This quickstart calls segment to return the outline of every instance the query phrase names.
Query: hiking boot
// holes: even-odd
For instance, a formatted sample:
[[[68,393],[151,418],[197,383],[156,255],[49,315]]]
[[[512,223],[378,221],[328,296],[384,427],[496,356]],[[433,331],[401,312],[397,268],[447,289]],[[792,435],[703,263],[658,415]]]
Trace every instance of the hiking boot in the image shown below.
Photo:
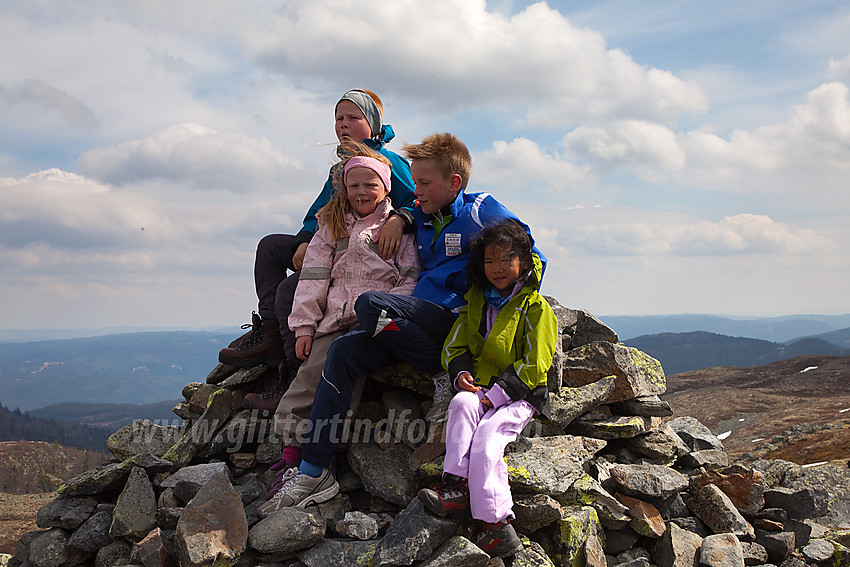
[[[435,490],[424,488],[419,491],[418,497],[426,509],[439,516],[449,516],[458,520],[464,520],[470,518],[470,511],[469,492],[467,479],[459,476],[447,473],[443,479],[441,487]]]
[[[249,323],[241,325],[241,329],[249,329],[246,333],[235,339],[229,344],[227,348],[236,348],[253,333],[255,327],[260,328],[262,321],[260,317],[256,312],[252,312],[252,323]]]
[[[263,519],[279,509],[287,507],[306,507],[312,504],[318,504],[329,500],[339,492],[339,485],[329,469],[324,469],[319,477],[312,477],[296,469],[290,469],[294,471],[291,477],[287,479],[275,495],[267,502],[258,508],[258,516]]]
[[[475,544],[492,558],[499,557],[506,557],[516,554],[523,546],[522,542],[516,533],[512,525],[507,521],[503,521],[494,524],[482,522],[482,530],[476,539]]]
[[[259,393],[251,393],[244,396],[243,405],[246,409],[257,409],[271,413],[275,412],[282,397],[282,392],[275,390],[274,391]]]
[[[277,366],[284,357],[283,341],[280,334],[278,321],[274,319],[264,319],[257,321],[255,318],[251,333],[235,347],[228,347],[220,351],[219,356],[220,362],[241,368],[248,368],[262,364]]]

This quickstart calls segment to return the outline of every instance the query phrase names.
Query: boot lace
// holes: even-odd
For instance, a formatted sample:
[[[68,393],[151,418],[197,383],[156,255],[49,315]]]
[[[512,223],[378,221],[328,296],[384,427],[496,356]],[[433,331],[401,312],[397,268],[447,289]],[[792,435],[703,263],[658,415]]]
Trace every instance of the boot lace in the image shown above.
[[[252,329],[251,333],[242,343],[238,345],[236,350],[241,352],[262,342],[264,338],[264,334],[261,325],[254,325],[253,322],[244,324],[240,327],[243,329]]]

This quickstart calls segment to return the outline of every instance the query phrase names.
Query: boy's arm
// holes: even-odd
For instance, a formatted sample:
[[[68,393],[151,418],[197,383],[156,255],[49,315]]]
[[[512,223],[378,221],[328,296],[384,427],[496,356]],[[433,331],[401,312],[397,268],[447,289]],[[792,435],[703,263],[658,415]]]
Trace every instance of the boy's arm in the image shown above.
[[[323,318],[326,305],[336,243],[331,236],[329,230],[323,226],[309,243],[293,301],[292,311],[288,320],[288,324],[297,337],[304,335],[313,335],[318,325],[319,321]]]
[[[400,295],[412,295],[420,269],[419,257],[416,244],[412,234],[405,234],[402,238],[400,247],[395,260],[396,266],[399,272],[399,279],[389,293]]]

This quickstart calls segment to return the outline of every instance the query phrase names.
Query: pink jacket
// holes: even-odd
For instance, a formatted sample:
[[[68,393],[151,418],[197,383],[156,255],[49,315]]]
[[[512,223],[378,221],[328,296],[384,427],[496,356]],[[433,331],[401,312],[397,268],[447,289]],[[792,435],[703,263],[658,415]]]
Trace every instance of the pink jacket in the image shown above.
[[[355,301],[360,294],[370,290],[410,296],[414,288],[420,266],[413,234],[404,234],[397,254],[390,260],[384,260],[378,255],[376,239],[391,210],[390,199],[384,199],[373,213],[364,218],[348,215],[349,237],[335,242],[326,225],[322,224],[308,245],[288,322],[296,337],[346,328],[356,323]]]

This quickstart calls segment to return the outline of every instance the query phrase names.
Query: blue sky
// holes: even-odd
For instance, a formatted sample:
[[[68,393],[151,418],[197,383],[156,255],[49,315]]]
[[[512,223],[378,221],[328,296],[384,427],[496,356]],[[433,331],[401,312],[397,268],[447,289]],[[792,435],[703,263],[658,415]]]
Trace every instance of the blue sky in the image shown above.
[[[840,2],[570,2],[365,0],[128,2],[43,0],[0,7],[0,47],[7,55],[0,73],[0,304],[5,328],[95,328],[120,325],[195,327],[244,323],[256,306],[251,271],[256,243],[266,233],[295,231],[333,162],[332,106],[343,91],[356,87],[374,89],[385,101],[385,118],[398,132],[390,150],[436,131],[454,131],[470,146],[474,161],[470,190],[491,192],[528,222],[550,262],[543,290],[565,305],[601,315],[699,313],[763,316],[802,313],[850,313],[850,222],[850,6]]]

